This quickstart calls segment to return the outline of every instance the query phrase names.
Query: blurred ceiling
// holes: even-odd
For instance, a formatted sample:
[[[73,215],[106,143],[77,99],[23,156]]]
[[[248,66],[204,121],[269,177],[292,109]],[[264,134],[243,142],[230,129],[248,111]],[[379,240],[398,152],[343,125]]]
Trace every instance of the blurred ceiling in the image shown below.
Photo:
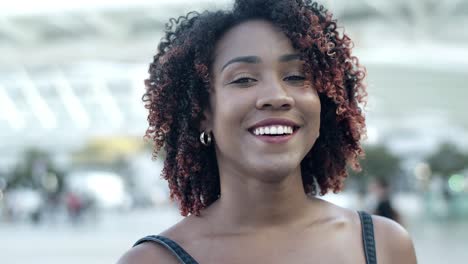
[[[145,112],[140,100],[147,66],[153,55],[167,19],[195,10],[226,8],[232,1],[131,0],[90,0],[75,2],[45,0],[41,1],[16,0],[0,3],[0,137],[2,141],[0,156],[31,145],[39,145],[58,151],[77,147],[90,137],[113,134],[143,135],[146,125]],[[468,0],[439,1],[427,0],[410,1],[364,0],[330,0],[323,2],[337,17],[356,44],[356,53],[368,70],[369,93],[368,120],[373,135],[379,135],[379,140],[405,137],[414,145],[413,139],[424,138],[416,148],[421,149],[437,141],[454,138],[468,146],[468,119],[466,110],[468,63],[468,30],[462,30],[468,23]]]
[[[73,4],[67,2],[46,0],[40,2],[29,0],[20,0],[0,3],[0,49],[2,56],[1,67],[19,64],[44,64],[66,62],[79,60],[114,59],[128,61],[148,60],[148,50],[153,50],[156,42],[160,37],[166,23],[170,17],[176,17],[192,10],[201,10],[227,7],[231,1],[222,0],[184,1],[180,0],[136,1],[116,1],[102,0],[94,1],[88,0]],[[323,2],[338,17],[341,24],[346,26],[346,31],[370,48],[384,45],[378,41],[401,42],[442,42],[443,44],[460,45],[468,43],[468,31],[459,30],[461,26],[468,24],[468,0],[450,0],[444,1],[422,0],[409,1],[363,0],[350,1],[340,0],[329,0]]]

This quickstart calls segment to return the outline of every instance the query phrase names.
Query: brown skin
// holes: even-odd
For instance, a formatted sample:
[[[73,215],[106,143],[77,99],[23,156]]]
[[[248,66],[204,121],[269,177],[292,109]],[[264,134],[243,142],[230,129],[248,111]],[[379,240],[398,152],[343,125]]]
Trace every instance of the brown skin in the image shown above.
[[[212,132],[216,141],[216,150],[221,182],[221,196],[217,201],[201,212],[201,216],[190,216],[161,234],[175,240],[201,264],[225,263],[365,263],[362,245],[360,220],[356,212],[336,206],[317,198],[307,197],[303,188],[300,166],[301,161],[313,145],[319,134],[320,114],[320,103],[316,90],[297,76],[305,76],[301,68],[302,62],[298,60],[280,61],[282,55],[297,54],[288,38],[268,22],[255,20],[242,23],[228,31],[219,42],[215,52],[216,57],[212,71],[214,77],[212,90],[210,94],[210,110],[205,111],[206,118],[201,127]],[[393,221],[374,216],[378,263],[416,263],[413,245],[406,231]],[[296,135],[285,144],[267,144],[256,139],[247,129],[259,121],[272,117],[288,118],[301,126]],[[119,264],[136,263],[178,263],[177,259],[161,246],[149,243],[145,243],[130,250],[120,259]],[[240,56],[257,56],[260,62],[254,63],[237,62],[222,68],[229,61]],[[244,84],[231,82],[241,80]]]

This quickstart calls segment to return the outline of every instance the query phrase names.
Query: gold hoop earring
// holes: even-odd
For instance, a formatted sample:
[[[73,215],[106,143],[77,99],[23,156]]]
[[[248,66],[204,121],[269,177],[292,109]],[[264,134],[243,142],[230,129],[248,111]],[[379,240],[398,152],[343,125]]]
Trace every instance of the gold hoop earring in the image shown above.
[[[200,135],[200,139],[201,143],[205,146],[207,146],[211,145],[212,140],[211,135],[211,133],[210,132],[206,133],[205,132],[204,130]],[[206,141],[205,139],[206,137]]]

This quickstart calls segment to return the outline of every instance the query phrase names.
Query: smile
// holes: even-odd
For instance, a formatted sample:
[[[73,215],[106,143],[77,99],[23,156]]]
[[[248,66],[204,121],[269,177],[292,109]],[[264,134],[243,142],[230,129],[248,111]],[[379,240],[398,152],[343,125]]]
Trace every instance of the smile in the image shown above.
[[[268,128],[264,128],[263,134],[260,133],[261,129],[258,131],[256,130],[251,133],[255,138],[266,143],[270,143],[279,144],[288,142],[289,140],[293,138],[297,131],[293,129],[290,126],[290,130],[286,129],[286,133],[283,127],[283,132],[282,134],[280,130],[279,132],[277,131],[282,129],[275,128],[277,129],[276,134],[272,134],[271,131],[272,127],[268,127],[270,131],[270,133],[265,133],[265,129],[267,129]],[[258,134],[254,134],[256,133],[255,131],[257,131]],[[292,132],[291,134],[291,128]],[[274,128],[273,131],[274,133]]]
[[[289,135],[293,133],[294,129],[294,128],[290,126],[285,126],[279,125],[277,126],[273,126],[257,127],[253,132],[253,134],[257,136],[262,135]]]
[[[253,136],[262,141],[268,143],[284,143],[290,140],[297,132],[300,127],[297,123],[292,120],[281,118],[269,118],[261,121],[252,126],[249,131]]]

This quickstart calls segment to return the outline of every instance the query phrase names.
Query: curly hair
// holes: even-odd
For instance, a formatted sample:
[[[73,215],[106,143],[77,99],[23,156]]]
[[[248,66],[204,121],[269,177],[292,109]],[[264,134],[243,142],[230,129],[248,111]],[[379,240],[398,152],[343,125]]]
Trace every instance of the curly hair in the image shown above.
[[[323,6],[309,0],[236,0],[232,10],[197,13],[191,12],[176,19],[172,17],[166,25],[165,35],[159,44],[157,52],[149,68],[149,78],[145,80],[146,91],[143,97],[145,108],[149,110],[148,120],[149,124],[145,137],[154,141],[153,158],[156,159],[160,151],[164,150],[166,154],[162,177],[168,181],[171,199],[178,201],[181,215],[195,214],[199,216],[201,210],[220,198],[220,181],[214,146],[206,147],[199,142],[200,128],[204,109],[209,108],[209,93],[212,77],[211,71],[214,58],[214,51],[217,41],[231,28],[245,21],[259,19],[268,21],[281,30],[291,41],[294,48],[299,51],[305,63],[305,73],[318,92],[321,103],[321,114],[320,135],[312,148],[301,162],[301,170],[305,193],[309,195],[323,195],[329,191],[337,192],[342,189],[344,180],[347,176],[347,166],[360,171],[359,157],[364,155],[360,142],[365,133],[365,118],[361,108],[365,104],[367,93],[363,79],[367,73],[356,58],[350,54],[354,44],[346,34],[339,32],[337,22]]]

